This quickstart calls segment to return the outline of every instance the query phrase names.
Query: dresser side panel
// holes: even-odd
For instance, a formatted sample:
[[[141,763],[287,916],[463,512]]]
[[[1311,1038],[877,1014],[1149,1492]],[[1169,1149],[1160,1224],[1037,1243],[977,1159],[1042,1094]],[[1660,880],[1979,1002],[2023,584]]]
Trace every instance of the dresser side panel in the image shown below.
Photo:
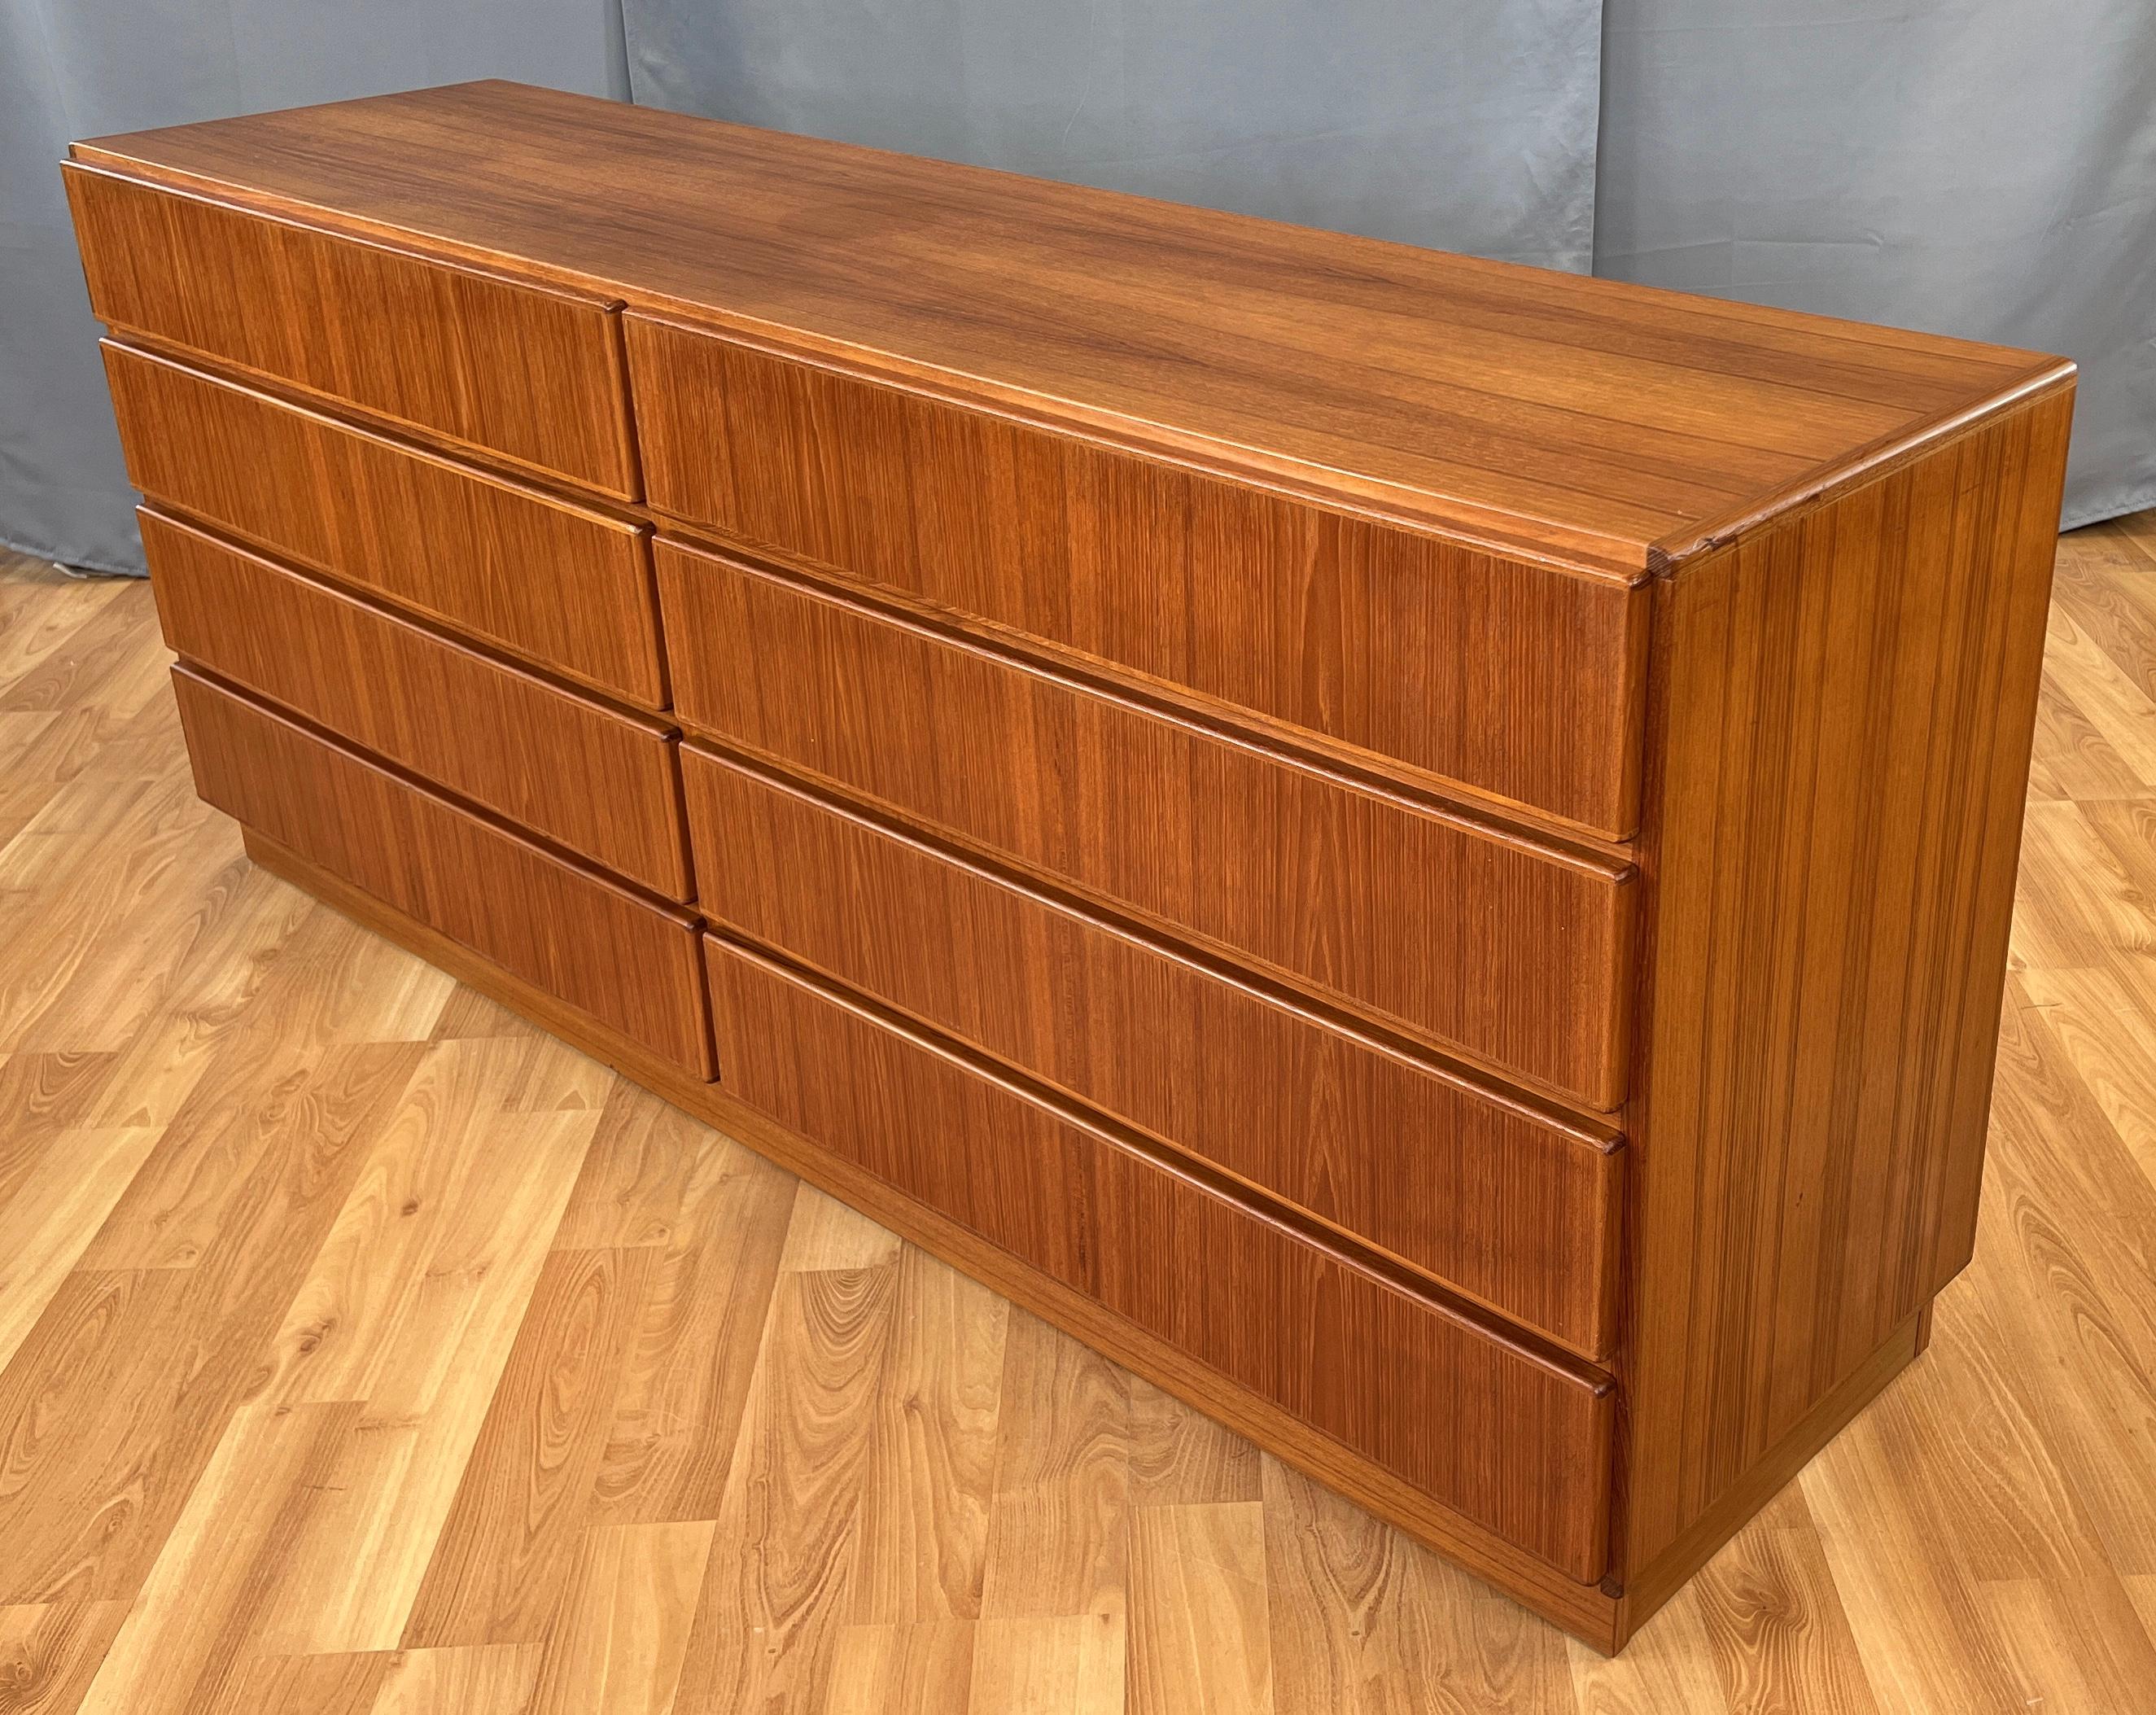
[[[2071,399],[2064,388],[1991,422],[1866,487],[1763,530],[1660,586],[1652,644],[1642,994],[1627,1132],[1633,1142],[1623,1574],[1631,1584],[1733,1487],[1775,1458],[1815,1406],[1857,1373],[1969,1259],[1974,1229]]]

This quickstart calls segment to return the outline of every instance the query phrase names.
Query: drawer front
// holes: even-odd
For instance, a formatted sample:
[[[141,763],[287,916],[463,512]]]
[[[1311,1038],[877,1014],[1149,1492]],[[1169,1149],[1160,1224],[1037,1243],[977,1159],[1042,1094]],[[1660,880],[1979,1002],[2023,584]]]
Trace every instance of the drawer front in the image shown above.
[[[714,336],[632,316],[624,320],[653,506],[723,534],[1039,640],[1141,681],[1197,692],[1386,766],[1396,763],[1561,817],[1611,837],[1628,837],[1636,819],[1648,592],[1486,554],[757,351]]]
[[[690,747],[682,757],[706,915],[945,1030],[1367,1241],[1592,1358],[1610,1348],[1620,1157],[1610,1138],[1568,1128],[1284,1006],[1154,943],[1006,882],[758,773]]]
[[[676,901],[690,896],[673,731],[657,721],[618,713],[146,508],[139,514],[166,640],[178,653]]]
[[[1613,1399],[1608,1383],[1527,1352],[1143,1154],[730,943],[706,939],[726,1090],[1397,1474],[1442,1502],[1585,1582],[1604,1571]]]
[[[257,706],[178,667],[173,675],[198,792],[204,800],[434,930],[438,931],[700,1078],[713,1076],[694,922],[685,914],[666,912]]]
[[[647,542],[643,530],[108,341],[105,358],[131,480],[149,496],[213,521],[331,577],[352,583],[648,708],[665,705]]]
[[[70,164],[64,171],[94,311],[110,326],[141,331],[622,498],[639,496],[614,310],[600,300],[524,285]]]
[[[1414,805],[723,559],[661,543],[659,559],[678,709],[683,720],[1019,862],[1436,1043],[1608,1111],[1621,1099],[1620,1045],[1632,888],[1625,875]]]

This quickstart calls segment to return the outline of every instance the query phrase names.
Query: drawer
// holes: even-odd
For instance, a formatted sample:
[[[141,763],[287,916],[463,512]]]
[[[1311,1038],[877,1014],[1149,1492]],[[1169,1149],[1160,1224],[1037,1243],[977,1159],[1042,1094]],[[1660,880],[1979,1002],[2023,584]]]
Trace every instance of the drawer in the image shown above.
[[[644,530],[109,341],[105,358],[131,480],[138,489],[301,562],[647,708],[665,707],[666,696]]]
[[[1198,694],[1384,768],[1395,764],[1541,810],[1611,837],[1628,837],[1637,819],[1648,590],[1498,557],[763,352],[720,336],[631,315],[624,321],[651,506],[715,531],[1051,646],[1145,685]]]
[[[270,218],[72,163],[64,168],[95,314],[110,326],[172,341],[261,374],[625,499],[639,496],[614,306],[607,301],[523,283]]]
[[[725,1089],[815,1143],[859,1166],[1398,1475],[1439,1501],[1584,1582],[1604,1573],[1614,1399],[1608,1379],[1519,1345],[1336,1250],[1298,1235],[1224,1189],[1189,1178],[1083,1120],[1021,1092],[920,1037],[716,937],[706,939]]]
[[[139,516],[166,640],[177,653],[676,901],[690,896],[673,729],[591,701],[145,507]]]
[[[1199,727],[724,559],[661,542],[658,556],[678,713],[687,722],[1021,865],[1435,1043],[1608,1111],[1622,1098],[1620,1038],[1630,951],[1631,874],[1378,792]]]
[[[1591,1358],[1611,1345],[1621,1156],[1611,1135],[1568,1127],[1290,1007],[1155,942],[951,859],[779,781],[690,747],[682,757],[705,910],[708,917],[933,1024],[1383,1250]]]
[[[702,1079],[712,1076],[711,1047],[693,919],[651,905],[619,887],[426,792],[275,714],[177,666],[173,675],[198,792],[206,802],[594,1019],[613,1031]]]

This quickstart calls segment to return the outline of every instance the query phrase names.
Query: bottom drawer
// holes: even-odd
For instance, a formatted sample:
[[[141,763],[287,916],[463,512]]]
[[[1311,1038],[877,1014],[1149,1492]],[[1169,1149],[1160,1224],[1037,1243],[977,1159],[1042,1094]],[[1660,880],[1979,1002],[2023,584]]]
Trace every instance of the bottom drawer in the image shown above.
[[[344,748],[186,670],[175,667],[174,683],[201,798],[247,824],[702,1079],[712,1076],[711,1052],[692,918],[654,907],[622,889],[425,792]]]
[[[819,1145],[857,1164],[1404,1478],[1445,1505],[1586,1583],[1604,1572],[1614,1394],[1606,1378],[1530,1348],[1297,1233],[922,1037],[732,942],[706,937],[725,1089]]]

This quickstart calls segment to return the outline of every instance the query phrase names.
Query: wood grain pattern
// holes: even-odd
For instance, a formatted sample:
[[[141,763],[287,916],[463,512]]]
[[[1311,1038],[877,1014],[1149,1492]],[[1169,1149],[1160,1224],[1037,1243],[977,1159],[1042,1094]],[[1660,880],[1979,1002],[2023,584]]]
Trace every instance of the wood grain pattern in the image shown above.
[[[706,907],[719,921],[946,1030],[1407,1261],[1593,1358],[1612,1338],[1620,1160],[1614,1136],[1566,1126],[1382,1045],[1313,1020],[1176,952],[957,862],[766,776],[692,748],[684,759]]]
[[[1973,1240],[1999,1009],[2071,393],[2063,392],[1965,438],[1948,452],[1748,541],[1668,587],[1656,618],[1657,754],[1642,865],[1650,896],[1647,983],[1631,1133],[1635,1269],[1626,1368],[1631,1428],[1623,1565],[1632,1583],[1825,1395],[1859,1368],[1966,1264]]]
[[[109,341],[103,350],[131,480],[149,496],[213,522],[326,576],[354,585],[646,708],[664,708],[666,699],[648,557],[640,528]]]
[[[1175,698],[1265,716],[1296,737],[1330,739],[1354,760],[1434,776],[1621,839],[1635,824],[1648,596],[1645,589],[1503,558],[1135,457],[669,324],[634,316],[624,323],[652,507],[747,545],[860,580],[1034,648],[1042,644]]]
[[[300,204],[362,231],[739,330],[1057,423],[1089,427],[1142,449],[1630,573],[1694,547],[1782,497],[1855,479],[1881,457],[2061,367],[2032,354],[1545,272],[507,85],[486,82],[75,144],[75,157],[290,212]]]
[[[254,1379],[244,1369],[203,1359],[224,1342],[253,1351],[266,1339],[362,1164],[372,1130],[410,1075],[417,1054],[408,1045],[373,1043],[315,1054],[308,1068],[274,1072],[250,1107],[234,1109],[203,1101],[175,1121],[107,1219],[108,1230],[146,1204],[172,1212],[174,1225],[195,1219],[211,1235],[198,1250],[130,1254],[93,1241],[60,1284],[0,1377],[0,1421],[11,1425],[0,1499],[1,1605],[135,1599]],[[132,1401],[131,1410],[107,1413],[100,1403],[112,1397]]]
[[[1103,1133],[992,1081],[941,1050],[715,937],[706,945],[729,1091],[1142,1327],[1406,1478],[1430,1495],[1588,1583],[1602,1574],[1612,1396],[1607,1381],[1501,1344],[1485,1331],[1272,1225],[1248,1209],[1169,1173]],[[1399,1394],[1416,1389],[1423,1403],[1410,1408]]]
[[[543,1642],[573,1578],[588,1498],[604,1457],[616,1396],[644,1298],[649,1252],[635,1250],[549,1252],[531,1297],[531,1312],[509,1360],[467,1466],[467,1475],[436,1541],[401,1640],[405,1648],[429,1649],[454,1645]]]
[[[1662,1646],[1573,1682],[1592,1706],[1749,1695],[1680,1644],[1747,1635],[1749,1598],[1680,1588],[1933,1338],[1935,1295],[1969,1254],[2071,366],[2033,355],[1561,280],[497,85],[83,146],[84,220],[148,328],[117,319],[109,365],[137,475],[188,526],[410,610],[415,640],[468,636],[649,710],[676,684],[701,755],[702,910],[661,909],[522,832],[506,798],[437,796],[418,751],[377,763],[289,680],[290,711],[187,668],[180,680],[199,784],[251,822],[247,848],[280,872],[917,1238],[1353,1493],[1606,1650],[1670,1601]],[[1003,1621],[1056,1623],[1055,1683],[1075,1697],[1122,1662],[1126,1702],[1255,1707],[1324,1681],[1274,1674],[1262,1473],[1190,1419],[1141,1423],[1135,1403],[1090,1571],[1033,1604],[997,1573],[1029,1517],[993,1458],[1011,1324],[860,1214],[797,1194],[783,1233],[719,1269],[638,1225],[678,1199],[602,1173],[572,1230],[528,1235],[514,1346],[497,1323],[476,1344],[501,1365],[434,1410],[439,1379],[360,1353],[402,1302],[352,1288],[356,1257],[398,1271],[434,1241],[373,1238],[419,1147],[408,1132],[334,1183],[343,1209],[280,1325],[256,1298],[232,1325],[269,1342],[245,1393],[191,1394],[193,1412],[228,1409],[222,1440],[198,1422],[139,1527],[33,1534],[16,1607],[72,1610],[144,1592],[108,1665],[116,1701],[498,1700],[520,1707],[562,1677],[560,1629],[589,1599],[597,1528],[709,1523],[693,1610],[624,1700],[953,1708],[1020,1682]],[[28,1050],[154,1055],[156,958],[113,958],[169,871],[238,897],[242,873],[169,778],[135,778],[103,801],[61,787],[68,747],[37,732],[83,670],[58,631],[0,643],[32,768],[0,798],[0,920],[28,968],[0,979],[0,1036]],[[1999,1526],[1925,1624],[1964,1641],[1943,1682],[1966,1707],[1989,1678],[2110,1702],[2156,1672],[2127,1581],[2156,1566],[2112,1517],[2148,1494],[2128,1439],[2064,1430],[2041,1401],[2002,1408],[1969,1492]],[[130,1390],[109,1328],[179,1326],[223,1290],[234,1196],[213,1169],[232,1136],[238,1044],[192,1045],[135,1108],[95,1115],[143,1164],[85,1245],[32,1242],[29,1399]],[[2035,820],[2039,869],[2095,878],[2100,925],[2039,915],[2030,944],[2053,968],[2088,963],[2156,882],[2133,811],[2070,794],[2086,781],[2130,790],[2153,683],[2120,685],[2090,655],[2112,659],[2153,630],[2114,591],[2066,614],[2056,663],[2076,679]],[[388,1037],[490,1030],[485,1007],[391,967]],[[598,1123],[604,1076],[592,1067],[506,1096],[558,1146]],[[229,1548],[172,1508],[260,1451],[271,1492],[250,1496]],[[151,1431],[28,1456],[105,1500]],[[526,480],[551,434],[619,479],[588,505]],[[2076,1304],[2132,1270],[2118,1245],[2037,1244]],[[1979,1355],[2027,1338],[2032,1312],[2002,1295],[1942,1342]],[[69,840],[110,854],[62,911],[33,913]],[[623,384],[632,362],[648,408],[653,505],[637,503]],[[369,1004],[313,1004],[284,1052],[339,1042]],[[2101,1034],[2087,991],[2052,980],[2069,1058]],[[531,350],[459,390],[457,369],[519,324]],[[23,1179],[39,1234],[75,1202],[46,1172]],[[1801,1553],[1754,1558],[1774,1600],[1818,1570]],[[2090,1397],[2129,1425],[2133,1368],[2109,1362]],[[1876,1620],[1793,1628],[1840,1663]],[[768,1307],[753,1363],[720,1355],[750,1304]],[[666,546],[663,644],[652,520],[716,540]],[[199,1635],[181,1610],[198,1572],[226,1618]],[[177,1571],[138,1587],[144,1542],[182,1543]],[[709,1415],[727,1456],[683,1445],[678,1420]],[[424,308],[408,375],[396,368],[398,316]],[[158,932],[207,957],[221,934],[167,920]],[[123,651],[139,712],[155,661]]]
[[[1529,1077],[1594,1107],[1611,1107],[1621,1096],[1621,1035],[1630,948],[1627,872],[1377,792],[732,562],[663,542],[658,555],[681,719],[1161,923],[1447,1047]]]
[[[605,300],[465,268],[228,207],[69,162],[63,169],[95,315],[111,326],[169,341],[335,401],[352,404],[625,499],[639,492],[614,316]]]
[[[590,701],[146,507],[138,513],[166,640],[177,653],[393,762],[678,901],[691,894],[672,729]]]
[[[279,841],[305,851],[388,902],[598,1017],[656,1053],[703,1076],[711,1076],[709,1040],[700,995],[694,933],[685,918],[663,911],[402,781],[358,757],[181,668],[173,673],[201,793],[206,800]]]

